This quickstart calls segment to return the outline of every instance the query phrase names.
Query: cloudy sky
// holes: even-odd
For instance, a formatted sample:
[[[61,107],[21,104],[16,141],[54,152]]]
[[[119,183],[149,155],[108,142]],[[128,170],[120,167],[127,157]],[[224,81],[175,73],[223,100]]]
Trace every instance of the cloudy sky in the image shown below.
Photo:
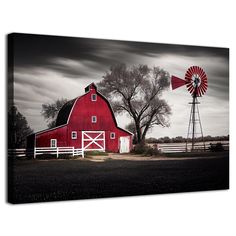
[[[38,131],[47,128],[47,124],[40,113],[42,104],[45,103],[51,103],[59,98],[63,98],[72,99],[84,93],[84,87],[92,82],[96,83],[102,80],[102,76],[109,70],[110,66],[120,63],[125,63],[129,66],[142,64],[146,64],[151,67],[158,66],[166,70],[172,75],[184,78],[185,72],[190,66],[195,65],[202,67],[207,74],[209,87],[205,95],[199,99],[200,103],[199,108],[204,134],[205,135],[229,135],[229,50],[224,48],[203,47],[163,44],[106,40],[79,38],[31,35],[23,34],[15,34],[14,39],[14,89],[15,103],[20,112],[26,117],[29,124],[34,131]],[[156,127],[149,131],[148,137],[179,136],[186,137],[190,110],[191,97],[185,86],[173,91],[170,89],[163,94],[163,98],[167,100],[172,110],[170,121],[171,126],[167,128]],[[117,116],[118,124],[124,128],[129,122],[129,118],[127,115]]]

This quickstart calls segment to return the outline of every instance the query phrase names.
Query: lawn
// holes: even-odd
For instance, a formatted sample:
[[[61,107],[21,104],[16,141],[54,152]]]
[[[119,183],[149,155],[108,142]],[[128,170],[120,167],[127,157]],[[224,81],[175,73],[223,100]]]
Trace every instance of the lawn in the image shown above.
[[[228,152],[225,152],[214,158],[185,159],[173,160],[157,160],[143,161],[113,160],[109,159],[103,162],[95,162],[88,160],[16,160],[9,163],[13,170],[9,172],[9,201],[13,203],[19,203],[81,199],[98,198],[118,196],[144,195],[149,194],[167,193],[224,189],[229,189],[229,159]]]

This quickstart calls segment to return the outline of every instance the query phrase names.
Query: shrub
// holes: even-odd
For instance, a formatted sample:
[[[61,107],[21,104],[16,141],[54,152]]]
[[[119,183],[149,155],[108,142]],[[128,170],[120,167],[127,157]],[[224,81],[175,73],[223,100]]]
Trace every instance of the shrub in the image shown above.
[[[143,144],[137,144],[136,146],[135,144],[133,151],[132,149],[132,153],[139,154],[143,154],[147,151],[148,147],[147,145]]]
[[[215,144],[210,143],[210,145],[209,150],[213,152],[215,152],[224,151],[224,147],[223,147],[222,143],[219,142]]]
[[[147,156],[157,156],[161,153],[160,152],[158,149],[149,147],[145,153],[143,153]]]
[[[132,151],[132,153],[137,154],[142,154],[146,156],[156,156],[160,154],[160,152],[157,148],[157,146],[156,146],[153,148],[147,145],[143,144],[137,144]]]

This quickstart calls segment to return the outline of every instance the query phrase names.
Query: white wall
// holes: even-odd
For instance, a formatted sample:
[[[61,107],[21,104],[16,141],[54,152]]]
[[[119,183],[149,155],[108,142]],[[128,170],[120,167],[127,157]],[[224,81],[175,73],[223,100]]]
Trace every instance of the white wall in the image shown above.
[[[1,100],[1,109],[5,107],[6,82],[5,77],[5,35],[10,32],[20,32],[75,36],[93,37],[158,42],[230,47],[231,57],[231,121],[235,120],[235,109],[232,101],[236,98],[234,93],[236,75],[235,70],[235,41],[235,15],[233,1],[220,1],[200,0],[191,2],[186,0],[171,1],[167,0],[160,2],[155,0],[151,1],[113,1],[109,0],[91,1],[51,1],[45,0],[37,1],[23,0],[19,1],[3,0],[0,4],[1,58]],[[236,197],[235,170],[235,148],[231,145],[231,189],[227,191],[218,191],[195,193],[162,195],[82,201],[57,202],[44,204],[10,205],[5,202],[6,172],[5,159],[5,143],[6,137],[3,131],[6,127],[5,123],[5,116],[1,115],[1,153],[0,176],[1,190],[0,199],[1,235],[41,235],[158,235],[213,235],[235,235],[236,231],[235,224],[235,201]],[[235,136],[232,131],[235,130],[235,123],[231,122],[231,143],[235,142]]]

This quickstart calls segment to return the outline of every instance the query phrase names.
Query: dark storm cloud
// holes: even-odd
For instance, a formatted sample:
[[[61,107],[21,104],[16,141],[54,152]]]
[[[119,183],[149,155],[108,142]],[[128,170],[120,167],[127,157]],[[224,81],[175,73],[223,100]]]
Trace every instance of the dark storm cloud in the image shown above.
[[[15,67],[41,67],[46,68],[60,72],[66,76],[75,78],[79,76],[85,76],[89,74],[89,71],[83,71],[75,68],[71,68],[66,65],[60,64],[54,59],[69,59],[77,61],[80,61],[85,64],[89,62],[95,62],[88,67],[98,71],[103,71],[115,64],[130,61],[136,55],[151,57],[156,57],[164,55],[173,54],[192,57],[202,57],[207,56],[224,58],[224,60],[228,60],[228,49],[222,48],[206,47],[188,46],[182,45],[162,44],[126,41],[108,40],[69,37],[49,36],[41,35],[19,34],[14,34]]]
[[[211,64],[207,66],[207,71],[209,90],[209,94],[210,96],[219,97],[224,100],[228,100],[229,98],[229,62],[226,60],[222,58],[221,58],[217,61],[215,61],[213,65]]]
[[[68,59],[77,61],[81,61],[84,65],[89,64],[89,62],[95,62],[89,67],[95,70],[102,71],[105,66],[107,69],[107,65],[113,65],[119,63],[123,60],[122,55],[118,58],[114,56],[107,56],[108,52],[115,53],[120,51],[119,45],[116,41],[108,40],[104,40],[81,38],[64,37],[52,36],[38,35],[20,34],[14,34],[14,56],[15,60],[14,63],[16,67],[30,68],[35,67],[41,67],[50,69],[61,73],[69,77],[73,77],[84,76],[90,73],[89,72],[76,69],[77,68],[71,68],[66,65],[60,64],[57,59],[65,60]]]
[[[156,55],[169,54],[178,54],[184,56],[196,57],[209,56],[218,56],[223,58],[228,59],[228,49],[224,48],[208,47],[191,46],[181,45],[154,43],[132,42],[125,42],[128,47],[128,51],[133,53],[140,54],[148,56],[151,56],[155,57]]]
[[[78,44],[78,40],[76,38],[52,36],[38,35],[18,34],[14,34],[14,40],[15,62],[15,66],[25,66],[46,65],[50,63],[50,59],[59,57],[63,58],[84,59],[94,59],[97,57],[92,55],[98,50],[95,44],[86,42],[86,39],[81,39]]]

